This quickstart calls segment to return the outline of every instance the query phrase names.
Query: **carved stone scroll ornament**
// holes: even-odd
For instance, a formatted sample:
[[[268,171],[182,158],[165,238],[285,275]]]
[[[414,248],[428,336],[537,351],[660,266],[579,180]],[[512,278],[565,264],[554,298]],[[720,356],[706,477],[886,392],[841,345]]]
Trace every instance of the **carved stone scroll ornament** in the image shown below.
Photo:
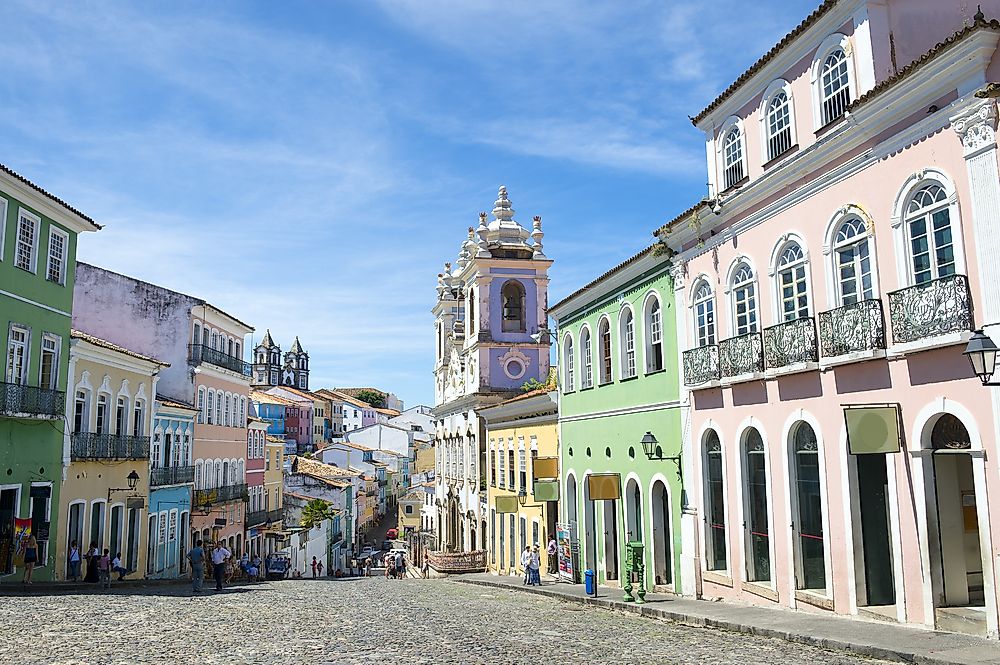
[[[961,139],[966,157],[978,152],[996,145],[997,110],[995,102],[989,100],[962,113],[953,119],[953,128]]]

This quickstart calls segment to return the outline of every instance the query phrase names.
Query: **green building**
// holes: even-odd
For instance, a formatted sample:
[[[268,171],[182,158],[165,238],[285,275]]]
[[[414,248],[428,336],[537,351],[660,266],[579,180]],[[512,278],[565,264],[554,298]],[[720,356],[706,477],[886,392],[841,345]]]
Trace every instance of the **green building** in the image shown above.
[[[559,437],[564,508],[561,517],[569,526],[580,552],[575,564],[578,580],[585,569],[595,570],[599,583],[623,584],[627,541],[644,543],[646,589],[658,588],[680,592],[682,495],[679,469],[682,436],[673,287],[669,260],[650,247],[622,263],[553,306],[548,313],[556,321],[560,376]],[[621,499],[591,500],[590,475],[619,474],[610,478]]]
[[[58,499],[64,455],[69,455],[64,443],[68,366],[77,234],[101,229],[93,220],[0,164],[0,327],[0,338],[4,347],[4,375],[0,390],[0,580],[23,573],[23,554],[17,544],[29,526],[39,543],[34,580],[54,579],[54,547]]]

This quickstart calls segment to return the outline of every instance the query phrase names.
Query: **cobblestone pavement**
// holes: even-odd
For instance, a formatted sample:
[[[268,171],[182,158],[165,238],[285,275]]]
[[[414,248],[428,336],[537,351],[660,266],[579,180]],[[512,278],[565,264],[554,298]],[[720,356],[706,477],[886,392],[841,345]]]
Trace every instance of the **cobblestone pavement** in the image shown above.
[[[274,582],[193,596],[186,587],[64,595],[7,596],[0,598],[0,663],[356,663],[375,664],[444,663],[524,664],[567,663],[778,663],[782,665],[878,662],[773,639],[699,628],[693,628],[519,592],[471,586],[448,581],[367,579]]]

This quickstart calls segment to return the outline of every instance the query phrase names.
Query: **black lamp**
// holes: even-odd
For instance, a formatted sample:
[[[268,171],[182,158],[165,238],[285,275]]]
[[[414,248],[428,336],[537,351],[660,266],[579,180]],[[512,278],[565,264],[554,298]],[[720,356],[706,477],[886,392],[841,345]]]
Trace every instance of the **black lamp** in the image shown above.
[[[661,448],[655,436],[648,430],[643,436],[641,440],[641,444],[644,452],[648,459],[663,459],[662,448]]]
[[[134,491],[140,479],[140,477],[134,469],[128,474],[127,479],[128,488],[130,491]]]
[[[998,349],[993,340],[980,329],[974,332],[967,345],[966,349],[963,353],[969,360],[974,372],[979,378],[983,385],[990,385],[990,380],[995,371]]]

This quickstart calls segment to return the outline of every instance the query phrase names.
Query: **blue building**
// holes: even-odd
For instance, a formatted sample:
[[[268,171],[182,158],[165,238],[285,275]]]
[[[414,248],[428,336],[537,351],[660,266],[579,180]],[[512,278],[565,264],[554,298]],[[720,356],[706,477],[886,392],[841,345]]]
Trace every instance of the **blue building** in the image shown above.
[[[297,406],[295,403],[282,397],[261,392],[251,389],[250,397],[256,409],[257,417],[268,422],[267,435],[284,440],[286,436],[286,407],[291,406]]]
[[[146,577],[157,579],[177,578],[187,573],[187,561],[185,555],[191,546],[190,538],[191,502],[194,474],[192,459],[193,430],[197,410],[193,406],[157,397],[150,448],[150,477],[149,516],[157,516],[157,523],[163,525],[150,535],[147,542]]]

